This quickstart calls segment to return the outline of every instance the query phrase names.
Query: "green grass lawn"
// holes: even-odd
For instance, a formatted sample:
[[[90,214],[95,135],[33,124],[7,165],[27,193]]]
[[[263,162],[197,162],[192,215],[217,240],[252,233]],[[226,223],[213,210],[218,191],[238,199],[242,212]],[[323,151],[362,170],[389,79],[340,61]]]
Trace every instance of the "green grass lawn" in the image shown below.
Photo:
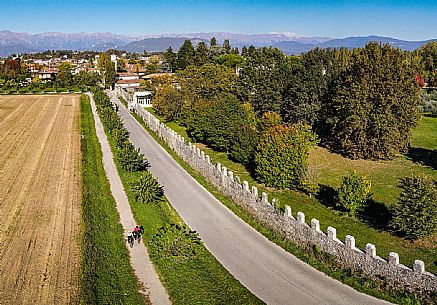
[[[82,162],[82,202],[84,231],[82,251],[81,278],[80,292],[81,304],[151,304],[139,292],[138,281],[130,264],[129,253],[124,240],[124,231],[120,223],[115,201],[111,194],[109,184],[103,168],[101,148],[96,135],[93,116],[88,97],[82,94],[81,99],[81,117],[80,121]]]
[[[215,258],[203,245],[195,259],[185,262],[179,262],[167,259],[161,259],[151,258],[159,274],[161,280],[168,292],[174,304],[264,304],[258,299],[231,275]],[[167,200],[147,205],[139,203],[136,201],[130,188],[131,183],[135,181],[141,172],[128,172],[122,168],[115,157],[117,169],[123,184],[131,206],[134,217],[137,223],[143,225],[145,229],[143,239],[149,248],[153,246],[151,241],[157,229],[161,226],[170,223],[183,224],[182,220]],[[107,132],[106,132],[114,157],[116,154],[116,147],[114,142]]]
[[[299,211],[304,212],[308,223],[314,218],[319,219],[323,231],[329,226],[336,227],[338,238],[343,240],[347,234],[355,236],[357,246],[363,250],[367,243],[375,244],[379,256],[387,258],[389,252],[397,252],[400,256],[401,263],[411,267],[415,259],[423,260],[427,271],[437,274],[437,236],[414,242],[395,236],[388,232],[389,206],[396,201],[400,191],[398,187],[400,178],[407,176],[414,172],[426,173],[437,179],[437,171],[431,167],[413,161],[409,156],[401,156],[391,161],[350,160],[320,147],[310,153],[310,161],[315,163],[319,169],[320,179],[322,190],[316,198],[311,198],[305,194],[291,190],[277,190],[266,187],[255,180],[244,166],[230,160],[227,153],[214,151],[203,144],[197,142],[196,146],[201,147],[214,163],[220,162],[243,180],[247,180],[250,185],[256,185],[260,192],[264,191],[268,193],[270,199],[275,198],[279,200],[278,205],[281,209],[286,205],[290,206],[294,215]],[[353,170],[368,177],[372,183],[372,200],[366,209],[366,213],[359,214],[359,219],[353,219],[334,209],[333,190],[338,187],[341,181],[341,177]],[[435,131],[437,124],[437,118],[423,117],[420,126],[413,132],[413,148],[431,148],[436,146],[437,142],[427,140],[435,136]],[[166,122],[168,126],[189,140],[184,127],[174,122]],[[156,115],[151,109],[145,109]]]

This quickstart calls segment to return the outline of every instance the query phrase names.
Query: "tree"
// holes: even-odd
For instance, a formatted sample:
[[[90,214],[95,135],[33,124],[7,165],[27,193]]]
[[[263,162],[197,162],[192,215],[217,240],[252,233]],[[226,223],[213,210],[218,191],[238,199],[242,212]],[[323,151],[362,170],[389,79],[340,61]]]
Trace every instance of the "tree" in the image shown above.
[[[153,106],[158,115],[162,116],[166,121],[170,121],[175,120],[180,118],[182,114],[183,100],[182,94],[175,88],[173,84],[169,83],[164,85],[158,90],[153,99]]]
[[[69,86],[72,84],[73,80],[73,76],[71,72],[71,65],[67,62],[62,62],[59,67],[57,76],[56,77],[56,81],[59,85],[64,86]]]
[[[131,185],[131,189],[133,193],[135,200],[143,204],[155,203],[161,201],[164,195],[164,190],[159,184],[157,180],[151,175],[149,171],[143,171],[138,177]]]
[[[285,55],[277,49],[273,48],[261,48],[252,51],[246,59],[239,72],[238,85],[239,96],[241,100],[249,101],[253,106],[256,113],[260,116],[267,111],[274,111],[279,113],[282,107],[283,99],[285,91],[288,86],[289,78],[291,71],[291,67],[289,62]]]
[[[437,41],[431,41],[418,49],[416,52],[419,57],[419,71],[424,78],[425,82],[427,82],[429,87],[437,87]]]
[[[313,133],[308,125],[298,124],[290,125],[282,124],[269,128],[262,136],[255,152],[255,172],[258,179],[267,185],[283,189],[286,188],[301,188],[305,172],[308,167],[308,159],[309,151],[317,145],[317,136]]]
[[[397,232],[402,234],[409,239],[418,239],[430,236],[437,232],[437,181],[425,175],[414,175],[401,179],[401,185],[402,191],[397,203],[393,204],[392,211],[393,216],[391,225]]]
[[[225,39],[223,45],[224,52],[227,54],[230,54],[231,52],[231,47],[230,43],[228,39]]]
[[[116,78],[115,66],[113,62],[109,59],[107,59],[105,65],[105,87],[110,88],[111,88],[114,86]]]
[[[97,63],[97,67],[100,72],[100,74],[102,77],[102,78],[104,77],[104,73],[106,68],[106,62],[111,59],[107,56],[107,54],[103,52],[99,54],[99,58]]]
[[[177,53],[176,65],[176,69],[182,70],[192,63],[194,54],[194,49],[190,40],[186,39],[183,44],[180,48]]]
[[[210,40],[210,47],[216,47],[217,45],[217,41],[215,37],[212,37]]]
[[[230,158],[246,166],[252,165],[254,156],[255,150],[259,142],[259,134],[256,129],[255,129],[249,125],[243,125],[235,131],[233,142],[230,149]]]
[[[176,53],[174,53],[171,47],[172,46],[170,46],[163,55],[166,63],[167,63],[172,73],[175,70],[176,66]]]
[[[249,118],[248,114],[239,100],[233,95],[229,93],[221,93],[213,99],[197,104],[194,114],[187,122],[187,133],[195,139],[203,140],[207,144],[213,148],[220,151],[229,151],[230,148],[234,141],[235,132],[244,125],[248,124]]]
[[[341,185],[337,191],[338,193],[338,206],[347,210],[349,214],[355,218],[356,212],[360,210],[368,199],[370,195],[371,182],[365,177],[360,177],[354,170],[350,175],[342,177],[342,181]]]
[[[197,46],[195,51],[193,63],[198,66],[201,66],[209,62],[208,53],[208,49],[205,43],[203,42],[199,42]]]
[[[332,99],[326,107],[326,121],[327,131],[324,137],[329,144],[339,152],[351,158],[380,159],[391,159],[399,153],[407,149],[411,136],[412,129],[417,125],[419,117],[418,109],[419,97],[419,89],[415,79],[415,70],[410,61],[406,60],[405,54],[400,50],[387,45],[382,46],[376,43],[368,43],[364,49],[356,50],[352,57],[351,66],[342,73],[340,77]]]
[[[227,54],[217,57],[215,60],[216,63],[235,69],[238,66],[242,65],[244,61],[244,59],[242,56],[234,54]]]

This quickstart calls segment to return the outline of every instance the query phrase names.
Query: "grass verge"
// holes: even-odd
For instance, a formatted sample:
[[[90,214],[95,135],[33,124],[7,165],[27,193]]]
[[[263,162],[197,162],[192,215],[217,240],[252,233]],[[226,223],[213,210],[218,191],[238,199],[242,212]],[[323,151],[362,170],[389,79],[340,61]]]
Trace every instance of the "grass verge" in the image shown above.
[[[174,304],[264,304],[231,275],[215,258],[203,245],[194,259],[187,261],[178,261],[162,258],[151,258],[159,274],[161,280],[168,292]],[[158,228],[166,224],[174,223],[183,225],[183,221],[165,198],[163,201],[148,205],[137,203],[129,186],[137,179],[141,172],[128,172],[122,168],[117,158],[114,158],[118,172],[129,200],[135,220],[139,224],[143,225],[145,229],[143,239],[150,250],[154,246],[152,240]],[[104,129],[114,156],[116,156],[116,145],[111,135]]]
[[[135,305],[148,303],[139,292],[138,281],[130,265],[129,254],[123,237],[124,232],[120,223],[115,201],[111,194],[109,184],[104,171],[101,149],[96,134],[93,116],[88,96],[81,95],[81,116],[80,121],[82,164],[82,203],[84,228],[82,257],[80,298],[81,304],[130,304]]]
[[[308,221],[314,218],[320,220],[321,228],[325,233],[328,226],[336,227],[338,239],[344,240],[347,234],[355,236],[357,247],[364,249],[368,242],[375,244],[379,256],[386,258],[391,251],[399,253],[401,263],[411,267],[416,259],[424,260],[427,271],[437,274],[437,235],[413,242],[391,234],[388,225],[390,218],[389,206],[397,197],[400,191],[398,187],[400,177],[407,176],[414,172],[426,173],[437,179],[437,171],[423,162],[430,162],[429,154],[435,158],[437,154],[437,141],[431,143],[426,139],[435,137],[432,131],[437,131],[437,118],[423,117],[420,125],[413,133],[413,146],[411,151],[425,150],[422,163],[413,162],[415,157],[401,156],[391,161],[379,161],[351,160],[330,152],[323,148],[318,148],[311,153],[310,159],[324,166],[320,168],[321,191],[317,197],[310,197],[303,193],[292,190],[278,190],[266,187],[255,180],[244,166],[229,159],[228,153],[216,152],[203,144],[195,143],[215,162],[219,162],[251,185],[257,186],[260,192],[267,192],[270,198],[278,199],[277,205],[282,208],[286,205],[290,206],[294,214],[299,211],[304,212]],[[361,174],[367,175],[372,182],[373,200],[369,201],[365,210],[359,214],[358,219],[354,219],[337,210],[334,205],[335,188],[339,186],[340,176],[345,175],[354,169]],[[165,122],[167,126],[171,128],[188,140],[189,138],[184,127],[179,125],[175,122]],[[162,121],[151,108],[144,108]],[[384,203],[374,199],[389,200]]]
[[[180,165],[195,179],[209,191],[214,196],[243,220],[269,239],[286,250],[305,262],[328,275],[364,293],[399,304],[421,304],[420,297],[410,294],[398,291],[392,287],[387,287],[384,281],[376,282],[365,279],[357,273],[350,270],[342,269],[336,261],[334,257],[321,253],[310,245],[304,248],[299,247],[287,240],[282,236],[271,229],[255,220],[251,215],[231,200],[225,196],[213,186],[202,176],[181,159],[167,144],[145,125],[143,121],[137,114],[133,113],[133,115],[136,119],[145,129],[173,158]],[[225,153],[217,153],[207,148],[204,153],[211,155],[212,159],[221,163],[233,171],[232,161],[224,157]],[[338,229],[338,217],[333,217],[331,223],[335,223]],[[246,170],[247,178],[243,175],[241,177],[245,180],[252,180]],[[308,212],[299,205],[300,209],[295,208],[294,211]],[[366,238],[367,234],[363,234],[365,231],[360,233],[361,238]],[[178,128],[173,129],[179,133],[182,127],[178,125]],[[271,189],[261,188],[271,193]],[[363,225],[362,231],[369,229]],[[424,299],[422,303],[427,304],[428,300]],[[320,208],[327,208],[319,203]],[[344,219],[345,222],[350,222],[350,219]],[[217,154],[221,158],[213,158]],[[351,234],[347,230],[344,234]],[[300,196],[309,197],[300,193]],[[153,113],[149,108],[145,109]],[[183,131],[182,136],[187,135]],[[233,163],[238,166],[243,167],[239,164]],[[325,228],[330,224],[325,224]],[[369,242],[368,236],[366,241]]]

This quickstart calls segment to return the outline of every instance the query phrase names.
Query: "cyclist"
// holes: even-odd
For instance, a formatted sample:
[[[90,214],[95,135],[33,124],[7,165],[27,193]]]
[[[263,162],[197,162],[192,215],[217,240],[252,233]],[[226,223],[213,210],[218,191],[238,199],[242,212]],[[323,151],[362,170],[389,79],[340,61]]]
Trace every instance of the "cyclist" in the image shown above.
[[[134,239],[133,235],[131,231],[128,231],[127,234],[127,239],[130,246],[133,247]]]
[[[134,229],[133,231],[134,235],[134,237],[138,242],[139,243],[140,243],[141,237],[140,228],[139,230],[138,224]]]

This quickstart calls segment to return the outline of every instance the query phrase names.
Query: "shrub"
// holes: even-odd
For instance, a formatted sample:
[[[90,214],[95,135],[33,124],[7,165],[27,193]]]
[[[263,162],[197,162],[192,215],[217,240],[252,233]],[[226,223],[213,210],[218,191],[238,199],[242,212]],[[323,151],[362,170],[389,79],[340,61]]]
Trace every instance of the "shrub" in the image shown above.
[[[259,141],[259,135],[257,131],[248,125],[245,125],[240,128],[236,130],[233,143],[230,150],[230,158],[242,164],[247,166],[253,162],[254,154],[257,145]]]
[[[403,190],[400,195],[398,202],[393,205],[392,210],[393,216],[391,225],[397,232],[402,234],[409,239],[417,239],[429,236],[437,231],[437,181],[425,175],[414,175],[401,179],[401,186]]]
[[[304,172],[308,165],[308,155],[310,150],[315,147],[318,141],[317,136],[313,133],[308,125],[300,124],[289,125],[276,125],[268,129],[262,136],[255,153],[255,171],[259,180],[270,186],[281,188],[299,188],[302,184]]]
[[[186,225],[168,224],[159,228],[153,237],[152,236],[150,251],[151,249],[151,256],[156,259],[169,259],[181,262],[188,261],[196,257],[197,253],[201,248],[202,243],[196,232],[191,230]]]
[[[367,199],[370,197],[370,193],[371,183],[366,177],[361,177],[354,170],[350,175],[342,177],[342,182],[341,186],[337,189],[338,195],[338,206],[347,210],[349,214],[354,217],[357,211],[362,208]]]
[[[156,202],[162,200],[164,193],[163,188],[159,184],[157,180],[147,171],[144,171],[131,185],[131,189],[133,193],[136,200],[141,203],[146,204]]]
[[[130,172],[140,171],[146,169],[148,166],[148,161],[144,158],[144,154],[141,154],[139,149],[135,149],[135,148],[130,142],[126,141],[124,145],[117,150],[118,155],[118,159],[123,169]]]
[[[304,172],[302,179],[302,185],[301,187],[303,191],[307,193],[310,197],[318,193],[320,187],[319,186],[318,182],[319,176],[319,172],[316,166],[311,166],[310,164]]]

